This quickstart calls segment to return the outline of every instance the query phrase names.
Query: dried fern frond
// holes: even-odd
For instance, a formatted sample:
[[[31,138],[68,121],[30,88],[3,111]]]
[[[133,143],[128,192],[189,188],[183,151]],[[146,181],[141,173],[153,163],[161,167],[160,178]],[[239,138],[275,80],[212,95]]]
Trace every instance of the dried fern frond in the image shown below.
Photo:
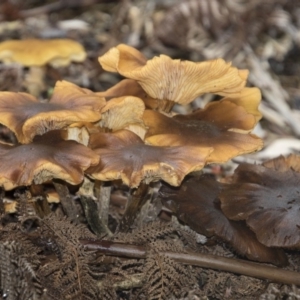
[[[161,222],[157,221],[159,222],[153,222],[145,224],[139,228],[136,229],[129,233],[118,233],[114,236],[113,240],[115,241],[127,243],[140,245],[151,242],[169,235],[173,232],[174,232],[174,228],[172,224],[171,223]]]
[[[143,271],[146,277],[145,284],[140,292],[146,294],[148,300],[169,299],[175,296],[177,300],[184,295],[191,287],[197,284],[196,278],[191,271],[191,266],[185,266],[176,262],[168,257],[159,253],[160,252],[156,250],[152,250],[150,255],[147,258]]]
[[[37,271],[40,263],[40,258],[38,254],[38,249],[31,245],[31,247],[23,243],[15,241],[0,241],[0,284],[3,297],[8,300],[21,299],[44,299],[43,295],[45,296]]]
[[[39,275],[44,279],[43,284],[49,289],[49,294],[53,297],[58,294],[65,299],[97,299],[101,293],[96,280],[93,275],[98,272],[90,270],[90,265],[94,256],[93,253],[86,253],[83,247],[80,243],[80,238],[96,238],[84,225],[75,225],[65,218],[58,219],[51,215],[41,220],[38,235],[42,237],[41,241],[47,241],[46,247],[56,255],[56,259],[48,262],[39,268]]]

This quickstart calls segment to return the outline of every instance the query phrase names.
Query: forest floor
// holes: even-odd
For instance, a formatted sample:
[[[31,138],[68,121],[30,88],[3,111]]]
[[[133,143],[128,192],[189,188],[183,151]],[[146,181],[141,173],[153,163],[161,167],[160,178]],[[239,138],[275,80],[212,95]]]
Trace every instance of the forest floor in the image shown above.
[[[240,163],[258,164],[275,157],[300,152],[300,6],[295,1],[275,0],[261,1],[215,0],[125,0],[121,1],[81,0],[68,1],[6,0],[0,4],[0,43],[5,40],[35,38],[41,39],[66,38],[75,40],[84,46],[88,56],[85,61],[58,68],[46,66],[45,76],[30,74],[29,68],[14,64],[0,64],[0,91],[23,92],[33,91],[40,100],[49,99],[57,80],[65,80],[93,91],[105,91],[120,80],[122,76],[102,70],[97,58],[122,42],[138,49],[148,58],[161,54],[176,58],[194,61],[201,61],[222,57],[236,67],[250,70],[248,85],[260,87],[263,99],[260,108],[263,117],[254,130],[255,134],[264,140],[264,148],[258,152],[237,157],[225,164],[206,167],[204,172],[225,183]],[[151,245],[147,258],[131,258],[104,256],[96,252],[87,252],[78,241],[90,237],[95,238],[91,231],[91,217],[76,195],[76,189],[69,188],[72,199],[80,209],[80,224],[75,225],[66,219],[59,203],[49,204],[52,214],[41,220],[36,220],[21,201],[27,201],[22,190],[15,192],[23,208],[16,213],[2,215],[2,232],[0,236],[0,266],[2,299],[222,299],[300,299],[300,290],[297,286],[206,268],[182,264],[158,253],[174,248],[183,253],[188,249],[198,253],[212,254],[234,259],[247,259],[238,254],[230,244],[214,236],[206,237],[195,232],[177,220],[161,202],[158,196],[159,185],[154,185],[151,193],[130,231],[126,233],[114,233],[114,237],[103,237],[108,240],[141,246]],[[115,231],[122,217],[130,191],[124,185],[113,187],[108,219],[110,233]],[[206,95],[185,106],[175,106],[174,111],[181,113],[188,113],[215,99],[210,95]],[[300,272],[299,252],[292,249],[284,249],[290,263],[285,269]],[[0,137],[3,142],[14,142],[12,134],[3,126]],[[42,263],[48,266],[42,269],[37,266]],[[37,242],[37,235],[43,237]]]

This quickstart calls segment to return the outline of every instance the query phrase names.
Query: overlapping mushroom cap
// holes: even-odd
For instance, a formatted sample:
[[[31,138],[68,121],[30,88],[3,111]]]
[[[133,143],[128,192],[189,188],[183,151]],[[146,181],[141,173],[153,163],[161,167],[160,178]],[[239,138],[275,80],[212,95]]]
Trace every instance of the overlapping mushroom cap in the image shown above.
[[[1,162],[0,173],[0,186],[6,190],[12,189],[18,186],[28,186],[33,183],[38,184],[48,181],[54,178],[61,179],[75,185],[80,183],[83,179],[85,170],[92,165],[96,165],[99,161],[99,156],[90,149],[74,141],[65,141],[61,136],[61,132],[53,131],[36,138],[32,143],[24,145],[18,145],[0,144],[0,158]]]
[[[222,59],[218,59],[210,61],[200,62],[182,61],[178,59],[174,60],[164,54],[147,61],[145,56],[137,50],[132,47],[122,44],[109,50],[109,51],[99,58],[99,62],[104,69],[111,72],[118,72],[125,77],[136,80],[151,98],[183,104],[188,104],[201,94],[208,93],[212,93],[228,95],[240,92],[244,87],[248,74],[248,70],[239,70]]]
[[[262,165],[241,164],[236,170],[234,176],[234,183],[223,190],[220,196],[222,204],[222,209],[227,217],[234,220],[245,220],[249,227],[255,232],[257,237],[260,242],[268,246],[283,247],[291,247],[300,249],[300,180],[300,157],[295,155],[291,155],[287,158],[281,157],[267,162]]]
[[[107,90],[102,92],[97,92],[96,94],[102,97],[104,97],[108,100],[114,98],[116,98],[126,96],[133,96],[142,99],[145,104],[146,107],[152,109],[156,109],[160,106],[159,102],[161,102],[157,99],[154,99],[149,96],[142,88],[138,83],[138,82],[132,79],[124,79],[119,82]]]
[[[177,115],[171,118],[158,112],[154,111],[146,110],[144,114],[144,123],[149,128],[146,134],[146,142],[152,145],[161,146],[171,145],[174,146],[187,145],[197,147],[201,150],[201,147],[212,147],[213,151],[207,159],[207,163],[222,163],[238,155],[255,151],[260,149],[263,145],[262,140],[248,132],[253,129],[260,117],[260,114],[257,108],[260,98],[260,93],[256,88],[254,91],[248,89],[242,93],[243,97],[238,97],[234,98],[226,97],[220,101],[214,102],[207,105],[204,109],[200,109],[188,115]],[[251,94],[257,100],[248,102],[245,95]]]
[[[0,122],[12,130],[16,135],[19,142],[24,143],[29,143],[37,135],[41,135],[51,130],[60,129],[65,127],[74,123],[87,122],[97,122],[101,117],[101,110],[105,104],[105,99],[100,97],[88,90],[77,86],[66,81],[58,81],[55,86],[53,94],[49,102],[41,102],[29,94],[25,93],[0,92]]]
[[[258,242],[254,234],[243,221],[236,222],[227,219],[221,210],[218,195],[226,185],[220,183],[209,176],[203,175],[199,177],[191,177],[187,179],[177,188],[163,184],[159,190],[159,194],[163,204],[170,208],[178,217],[181,220],[187,224],[194,230],[208,237],[217,236],[228,243],[240,254],[250,259],[263,262],[270,262],[279,265],[283,265],[287,263],[287,259],[282,250],[269,248]]]
[[[50,40],[28,39],[26,40],[11,40],[0,43],[0,60],[6,63],[16,62],[28,67],[33,66],[42,66],[48,63],[55,67],[68,65],[71,61],[82,62],[86,57],[86,53],[82,45],[73,40],[67,39],[54,39]]]
[[[106,181],[120,179],[131,188],[138,187],[141,181],[147,183],[161,179],[172,185],[179,185],[185,176],[189,173],[203,168],[206,159],[212,148],[204,147],[200,150],[196,147],[190,146],[168,147],[158,147],[146,145],[143,142],[137,135],[127,130],[122,130],[112,133],[102,133],[92,134],[90,138],[89,147],[101,156],[101,162],[96,166],[90,168],[85,172],[96,179]]]
[[[113,98],[108,101],[101,111],[102,116],[99,122],[99,126],[115,131],[122,129],[131,124],[137,124],[143,126],[143,122],[142,119],[145,108],[144,102],[140,98],[131,96],[125,96],[121,97]]]

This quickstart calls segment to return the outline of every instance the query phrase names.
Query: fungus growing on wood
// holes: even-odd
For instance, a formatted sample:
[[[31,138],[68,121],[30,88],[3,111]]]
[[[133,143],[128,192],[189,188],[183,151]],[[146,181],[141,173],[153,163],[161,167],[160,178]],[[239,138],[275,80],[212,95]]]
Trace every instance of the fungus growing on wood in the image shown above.
[[[248,132],[254,128],[259,118],[259,113],[254,107],[258,105],[255,101],[253,104],[246,103],[244,107],[235,102],[235,98],[232,99],[227,97],[220,101],[211,103],[204,108],[187,115],[176,115],[172,118],[155,111],[146,110],[143,117],[145,125],[149,128],[146,134],[146,143],[158,146],[174,146],[187,145],[200,148],[205,147],[213,147],[213,152],[208,156],[207,163],[223,163],[238,155],[252,152],[261,149],[263,145],[262,140],[256,136]]]
[[[135,134],[127,130],[122,130],[111,133],[97,133],[90,136],[89,147],[102,157],[100,163],[96,166],[90,168],[85,172],[97,180],[107,181],[121,179],[127,185],[132,188],[137,188],[142,181],[148,183],[162,179],[172,185],[178,186],[185,176],[189,173],[203,168],[206,158],[212,150],[208,147],[203,147],[200,151],[197,147],[189,146],[167,147],[159,147],[147,145]]]
[[[282,157],[269,161],[261,165],[240,164],[236,170],[233,179],[233,184],[225,188],[220,195],[221,207],[225,215],[232,220],[245,220],[247,224],[256,235],[259,241],[268,246],[294,248],[300,249],[300,223],[299,219],[300,201],[300,189],[299,185],[300,179],[300,156],[292,155],[286,158]]]
[[[105,99],[96,95],[89,90],[77,86],[67,81],[58,81],[55,86],[53,94],[49,102],[41,102],[29,94],[25,93],[0,92],[0,123],[6,126],[14,132],[17,138],[20,143],[29,143],[37,135],[41,135],[49,131],[63,128],[75,123],[86,122],[97,122],[101,117],[101,110],[105,104]]]
[[[32,143],[24,145],[18,145],[0,144],[0,159],[1,163],[0,174],[0,186],[7,191],[20,186],[28,186],[32,184],[40,184],[53,179],[60,179],[74,185],[81,183],[84,177],[84,171],[88,168],[99,163],[99,156],[90,149],[74,141],[67,141],[62,138],[61,134],[55,131],[52,131],[42,136],[36,138]]]
[[[240,255],[245,256],[249,259],[262,262],[269,262],[278,265],[284,265],[288,262],[283,251],[279,249],[272,249],[265,246],[256,239],[255,235],[247,226],[243,221],[236,222],[227,219],[221,210],[218,196],[225,185],[221,184],[211,177],[203,174],[202,176],[189,178],[182,183],[180,187],[173,187],[163,184],[159,192],[160,197],[164,205],[170,208],[180,219],[191,227],[195,231],[208,237],[217,236],[231,245]]]
[[[178,59],[172,59],[164,54],[149,60],[140,52],[132,47],[122,44],[107,51],[103,56],[99,57],[99,61],[104,70],[112,72],[117,72],[126,77],[137,81],[149,96],[162,101],[161,110],[169,111],[175,103],[184,104],[188,104],[197,97],[205,93],[213,93],[227,95],[238,93],[244,88],[248,74],[248,70],[239,70],[227,63],[222,59],[217,59],[209,61],[201,62],[182,61]]]

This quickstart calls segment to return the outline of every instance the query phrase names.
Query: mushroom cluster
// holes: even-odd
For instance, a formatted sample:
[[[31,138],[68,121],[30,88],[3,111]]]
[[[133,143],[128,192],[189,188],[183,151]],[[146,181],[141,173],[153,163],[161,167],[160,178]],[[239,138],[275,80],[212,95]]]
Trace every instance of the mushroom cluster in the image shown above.
[[[260,91],[256,88],[245,87],[248,74],[248,70],[239,70],[222,59],[202,62],[183,61],[163,55],[147,60],[145,56],[134,48],[122,44],[111,49],[98,59],[104,70],[118,73],[126,78],[106,91],[91,91],[65,81],[56,82],[51,100],[40,102],[32,95],[24,93],[0,92],[0,122],[15,134],[18,144],[0,144],[0,185],[5,190],[51,182],[59,179],[72,185],[85,185],[89,183],[120,180],[131,189],[133,198],[128,203],[121,228],[129,228],[134,215],[141,205],[149,184],[161,180],[173,186],[180,186],[184,178],[192,172],[201,170],[205,165],[213,163],[223,163],[238,155],[253,152],[262,148],[262,140],[250,132],[255,126],[261,117],[258,107],[261,97]],[[185,115],[175,113],[172,109],[175,104],[188,104],[204,93],[214,93],[223,99],[207,104],[204,108]]]

